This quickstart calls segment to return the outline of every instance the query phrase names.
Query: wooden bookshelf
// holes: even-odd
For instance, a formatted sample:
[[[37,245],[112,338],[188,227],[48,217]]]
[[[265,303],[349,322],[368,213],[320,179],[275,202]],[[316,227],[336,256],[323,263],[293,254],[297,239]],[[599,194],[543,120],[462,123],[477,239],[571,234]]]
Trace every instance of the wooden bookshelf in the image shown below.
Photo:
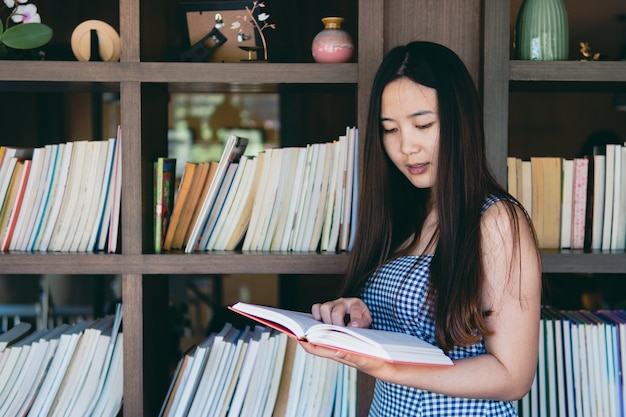
[[[341,0],[337,1],[357,29],[353,35],[358,46],[356,57],[348,64],[314,64],[310,58],[286,63],[249,64],[190,63],[166,62],[167,46],[171,44],[171,11],[177,9],[175,0],[119,0],[119,30],[122,41],[121,61],[115,63],[60,61],[0,61],[0,90],[13,92],[84,91],[114,91],[120,94],[123,166],[121,253],[115,255],[91,254],[0,254],[0,268],[7,274],[122,274],[125,337],[124,414],[130,416],[156,415],[167,390],[168,373],[162,339],[162,326],[167,314],[168,274],[277,274],[304,275],[343,274],[347,264],[347,255],[235,253],[152,254],[150,204],[152,196],[152,161],[167,151],[167,102],[170,91],[228,91],[234,84],[279,90],[278,85],[352,86],[356,89],[357,125],[364,136],[370,85],[383,54],[395,45],[417,39],[437,41],[449,46],[461,56],[483,92],[488,155],[499,179],[506,179],[509,90],[551,88],[556,84],[575,87],[600,88],[607,83],[624,87],[626,80],[626,62],[525,62],[510,60],[510,3],[502,0]],[[542,256],[545,272],[570,273],[626,273],[626,253],[544,252]],[[302,27],[323,27],[316,17],[307,17],[311,10],[332,10],[333,0],[305,4],[297,19],[312,19]],[[369,399],[370,380],[362,378],[359,415],[365,415]],[[292,10],[293,4],[286,0],[267,0],[267,8]],[[310,39],[303,39],[298,56],[308,56]],[[109,2],[97,0],[103,9]]]

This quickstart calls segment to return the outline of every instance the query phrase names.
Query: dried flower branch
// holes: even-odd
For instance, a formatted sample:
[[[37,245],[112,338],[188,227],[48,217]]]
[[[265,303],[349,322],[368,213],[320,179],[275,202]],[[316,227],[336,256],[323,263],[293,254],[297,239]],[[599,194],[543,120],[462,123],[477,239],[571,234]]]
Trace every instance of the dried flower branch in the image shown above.
[[[268,58],[267,43],[263,31],[269,28],[276,29],[276,25],[266,22],[270,15],[266,13],[259,13],[257,19],[253,16],[257,8],[265,8],[265,2],[261,2],[254,0],[252,8],[246,6],[245,8],[247,15],[243,16],[236,16],[239,20],[232,23],[231,28],[238,30],[238,41],[241,42],[245,40],[250,39],[250,35],[243,32],[243,28],[241,26],[241,22],[250,26],[253,30],[257,30],[261,39],[264,51],[264,59],[267,60]],[[258,23],[261,22],[262,26]]]

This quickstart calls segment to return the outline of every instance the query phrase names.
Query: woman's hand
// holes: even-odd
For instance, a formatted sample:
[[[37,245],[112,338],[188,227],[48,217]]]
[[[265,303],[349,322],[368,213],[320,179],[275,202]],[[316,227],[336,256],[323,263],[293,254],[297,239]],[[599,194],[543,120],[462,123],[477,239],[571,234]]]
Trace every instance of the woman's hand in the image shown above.
[[[343,326],[367,328],[371,325],[372,319],[368,308],[362,300],[358,298],[341,298],[323,303],[317,303],[312,306],[312,314],[315,319],[328,323]]]

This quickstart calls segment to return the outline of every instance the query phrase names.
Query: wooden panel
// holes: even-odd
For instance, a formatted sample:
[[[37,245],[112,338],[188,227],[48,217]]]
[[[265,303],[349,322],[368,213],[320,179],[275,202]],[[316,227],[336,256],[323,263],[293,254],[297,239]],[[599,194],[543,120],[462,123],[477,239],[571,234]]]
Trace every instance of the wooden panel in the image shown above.
[[[509,26],[508,28],[509,2],[498,0],[485,0],[484,27],[484,51],[483,88],[484,116],[487,157],[496,176],[502,184],[506,184],[507,169],[506,164],[508,136],[508,117],[509,83],[508,60],[509,53],[508,40]]]
[[[120,0],[120,26],[121,48],[121,62],[138,62],[140,58],[140,4],[139,0]]]
[[[121,87],[121,101],[120,105],[122,134],[122,175],[123,179],[121,209],[121,248],[124,254],[140,254],[142,249],[142,238],[141,161],[141,101],[140,84],[136,82],[122,82]]]
[[[425,40],[437,42],[446,45],[457,53],[465,63],[477,83],[481,63],[480,52],[481,43],[480,30],[481,0],[394,0],[385,2],[384,27],[384,51],[388,51],[394,46],[414,40]]]

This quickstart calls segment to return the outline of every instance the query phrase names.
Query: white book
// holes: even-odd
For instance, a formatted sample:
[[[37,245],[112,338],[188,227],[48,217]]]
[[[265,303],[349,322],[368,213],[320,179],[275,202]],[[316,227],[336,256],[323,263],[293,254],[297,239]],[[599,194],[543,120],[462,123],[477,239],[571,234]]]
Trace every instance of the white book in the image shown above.
[[[350,231],[352,227],[352,210],[353,188],[353,184],[355,172],[354,169],[356,142],[356,131],[348,126],[346,134],[348,138],[348,152],[347,167],[345,173],[346,180],[344,197],[345,201],[343,206],[343,210],[341,224],[341,228],[339,236],[339,250],[347,252],[350,238]]]
[[[104,393],[107,381],[115,371],[113,364],[116,346],[121,335],[120,329],[123,317],[123,311],[122,304],[118,302],[116,309],[112,326],[110,332],[107,332],[110,336],[108,340],[108,344],[102,372],[101,371],[97,386],[90,403],[84,415],[90,415],[97,406],[99,401],[106,401],[107,396]]]
[[[228,412],[228,417],[234,417],[239,416],[247,392],[250,385],[250,381],[252,373],[257,363],[257,357],[262,344],[266,341],[269,335],[262,326],[256,326],[248,345],[237,383],[230,405]]]
[[[89,159],[89,166],[84,168],[79,191],[79,195],[76,207],[78,212],[72,223],[62,247],[62,252],[76,252],[87,229],[87,225],[89,221],[94,203],[96,187],[99,187],[104,166],[103,159],[105,156],[105,149],[100,145],[107,143],[99,141],[90,141],[88,144],[87,155]],[[99,195],[99,188],[97,192]]]
[[[302,384],[305,378],[305,373],[307,369],[307,362],[313,359],[304,349],[299,343],[296,347],[296,351],[290,383],[287,407],[285,413],[285,417],[296,417],[296,412],[298,405],[301,401],[301,390]]]
[[[86,415],[91,402],[96,394],[100,377],[104,370],[108,347],[112,335],[103,333],[98,336],[95,349],[86,367],[87,369],[82,386],[80,386],[78,390],[72,398],[72,401],[63,415],[73,417],[81,417]]]
[[[97,232],[95,247],[98,251],[104,251],[108,243],[108,238],[110,231],[117,191],[120,185],[121,175],[121,157],[120,159],[121,151],[121,130],[118,128],[118,134],[115,139],[115,144],[107,193],[102,214]]]
[[[319,152],[319,144],[312,144],[307,146],[307,155],[304,175],[300,192],[300,197],[297,208],[296,216],[294,221],[292,233],[289,245],[289,250],[294,251],[299,251],[306,224],[307,209],[311,197],[314,179],[313,175],[317,164],[317,156]]]
[[[214,231],[216,225],[220,217],[226,214],[225,205],[226,199],[235,185],[235,189],[237,184],[233,184],[239,166],[239,162],[232,162],[227,168],[219,189],[217,192],[215,200],[206,220],[202,234],[198,240],[198,249],[203,250],[207,250],[208,242]]]
[[[320,248],[322,252],[328,251],[330,243],[330,233],[333,222],[335,203],[337,196],[337,181],[338,171],[340,164],[340,145],[338,140],[332,141],[332,163],[329,178],[329,182],[327,196],[325,204],[324,217],[321,239]]]
[[[72,223],[78,214],[75,210],[78,202],[80,192],[81,180],[84,174],[83,167],[89,164],[87,156],[88,141],[77,141],[74,142],[65,192],[62,199],[57,219],[50,240],[48,250],[53,251],[61,251],[64,242]]]
[[[312,252],[316,251],[320,244],[322,229],[325,217],[325,210],[327,206],[329,184],[333,161],[333,151],[332,142],[323,144],[324,154],[323,164],[319,164],[321,165],[320,183],[316,185],[316,190],[314,190],[314,195],[317,194],[317,203],[313,202],[312,223],[312,229],[311,233],[307,235],[307,239],[302,243],[306,244],[308,240],[308,246],[303,249]]]
[[[254,251],[258,251],[262,250],[264,241],[268,233],[269,224],[274,211],[280,177],[282,158],[283,153],[282,148],[275,148],[265,157],[270,156],[269,165],[269,169],[266,181],[263,188],[263,198],[261,203],[257,226],[252,237],[250,246],[250,250]]]
[[[116,253],[117,249],[121,207],[121,194],[123,178],[122,165],[123,167],[122,136],[121,128],[118,125],[117,138],[117,144],[114,159],[114,171],[115,175],[113,183],[111,185],[112,189],[111,198],[111,207],[108,228],[103,223],[100,236],[103,239],[108,237],[106,244],[108,245],[107,252],[110,253]],[[106,233],[108,229],[108,234]]]
[[[347,251],[351,252],[353,247],[357,229],[356,225],[357,221],[359,200],[360,183],[359,172],[360,172],[359,165],[359,144],[358,129],[353,126],[355,139],[354,141],[352,170],[353,168],[352,179],[352,183],[351,220],[350,233]]]
[[[274,230],[269,251],[280,251],[284,237],[292,202],[299,198],[295,191],[297,187],[295,183],[298,179],[297,172],[299,169],[300,154],[306,150],[302,147],[290,147],[284,149],[287,167],[286,168],[285,181],[283,185],[283,197],[280,203],[279,214],[276,220],[275,230]]]
[[[615,157],[616,147],[620,145],[607,144],[606,147],[605,182],[604,193],[604,208],[603,221],[602,244],[601,248],[603,251],[611,249],[611,242],[612,238],[611,233],[613,224],[612,220],[613,216],[613,201],[615,176]]]
[[[209,415],[202,411],[207,406],[213,402],[215,394],[212,390],[213,385],[220,374],[221,376],[225,363],[223,360],[223,354],[227,344],[225,340],[230,334],[237,333],[230,323],[226,323],[220,331],[220,332],[214,335],[211,347],[208,353],[204,368],[200,370],[200,374],[198,378],[198,383],[196,391],[190,400],[188,410],[186,415]]]
[[[280,238],[280,245],[276,249],[279,251],[284,252],[289,250],[292,237],[293,236],[298,209],[304,183],[304,178],[306,171],[306,161],[309,151],[309,147],[298,148],[298,150],[296,170],[294,176],[290,199],[287,214],[286,212],[285,224],[282,235]]]
[[[326,144],[322,143],[312,145],[317,148],[313,155],[312,165],[309,174],[307,193],[305,203],[303,208],[297,240],[293,250],[300,252],[307,251],[309,246],[313,231],[314,217],[319,203],[324,164],[326,152]]]
[[[592,234],[591,249],[596,250],[602,249],[603,233],[604,226],[603,225],[604,211],[605,201],[604,197],[605,187],[605,176],[606,156],[601,154],[593,155],[594,182],[593,185],[593,202],[592,225]]]
[[[330,347],[368,356],[373,356],[390,362],[413,363],[448,366],[454,365],[449,357],[439,348],[408,334],[372,329],[347,327],[324,323],[314,319],[311,314],[277,308],[239,302],[229,307],[229,309],[265,325],[285,333],[303,342]]]
[[[271,417],[275,407],[283,370],[283,365],[287,347],[288,338],[285,334],[276,332],[273,337],[276,337],[277,349],[276,354],[274,358],[272,366],[270,368],[267,398],[262,408],[262,417]]]
[[[270,251],[274,241],[277,240],[276,232],[277,232],[280,220],[286,210],[286,206],[290,197],[289,193],[292,186],[293,177],[291,176],[293,172],[292,168],[296,162],[293,158],[293,148],[280,148],[280,170],[276,184],[276,192],[269,219],[267,229],[260,244],[260,251]]]
[[[57,353],[57,349],[59,345],[61,335],[67,331],[72,326],[68,325],[60,325],[49,333],[45,338],[48,339],[47,348],[44,354],[37,364],[35,373],[27,379],[29,387],[24,390],[24,399],[20,408],[16,410],[9,410],[9,414],[24,416],[27,414],[33,403],[54,357]]]
[[[341,226],[341,221],[344,209],[345,197],[344,199],[345,189],[344,173],[346,169],[348,146],[348,140],[347,136],[343,135],[339,137],[339,164],[336,179],[337,180],[336,189],[335,205],[333,211],[333,216],[329,238],[328,248],[327,251],[331,252],[335,252],[338,246]]]
[[[230,189],[222,207],[222,211],[215,222],[213,229],[205,247],[204,250],[213,250],[215,249],[224,229],[228,228],[239,207],[237,204],[241,204],[242,199],[241,192],[246,186],[245,182],[252,178],[246,176],[247,165],[251,158],[245,155],[240,158]]]
[[[32,160],[25,191],[24,190],[23,199],[14,229],[13,236],[9,245],[9,250],[16,250],[21,247],[23,241],[32,218],[34,218],[36,211],[35,203],[37,199],[38,188],[43,187],[42,175],[45,159],[45,148],[34,148]]]
[[[109,191],[111,187],[111,177],[113,165],[113,161],[116,148],[116,138],[111,138],[107,141],[105,165],[100,190],[100,195],[96,197],[97,204],[95,210],[95,216],[92,221],[90,229],[87,229],[88,241],[82,240],[78,251],[93,251],[96,247],[99,232],[106,210],[106,206],[109,195]]]
[[[208,375],[203,375],[203,382],[207,381],[207,385],[203,391],[209,394],[204,403],[200,415],[215,416],[221,408],[223,402],[222,396],[228,388],[227,381],[230,381],[235,364],[238,358],[237,342],[242,334],[239,330],[231,327],[224,339],[218,355],[214,356],[212,351],[210,359],[211,371]]]
[[[232,203],[232,206],[224,225],[218,236],[212,249],[217,250],[233,250],[235,245],[240,242],[242,235],[242,230],[245,230],[249,221],[249,199],[255,197],[251,196],[252,191],[252,187],[255,182],[255,174],[257,166],[257,158],[248,158],[242,173],[242,179]],[[237,232],[237,236],[233,235]]]
[[[259,229],[262,222],[262,212],[268,179],[270,174],[271,166],[270,162],[273,149],[269,148],[258,155],[259,162],[261,165],[261,171],[259,180],[258,189],[255,195],[251,216],[247,232],[244,238],[242,249],[244,251],[249,251],[253,250],[253,243],[256,235],[258,234],[257,229]]]
[[[620,156],[619,154],[621,170],[620,168],[620,177],[618,181],[619,185],[618,221],[616,228],[616,233],[615,250],[626,250],[626,190],[623,189],[626,183],[626,146],[620,146]]]
[[[183,381],[184,383],[176,394],[175,400],[171,412],[171,416],[178,417],[187,416],[191,402],[196,392],[199,382],[200,375],[205,365],[215,337],[214,333],[207,338],[198,346],[193,354],[193,361],[188,362],[188,368],[184,370],[186,374]]]
[[[216,415],[220,417],[225,417],[231,404],[232,397],[235,391],[239,377],[241,369],[245,359],[248,346],[253,333],[247,325],[237,340],[233,356],[233,360],[224,379],[224,388],[220,392],[219,398],[216,402]]]
[[[257,157],[252,162],[254,163],[250,167],[252,179],[244,198],[242,199],[241,206],[239,209],[241,212],[232,226],[233,230],[228,232],[230,236],[226,243],[225,250],[233,250],[237,248],[244,239],[249,228],[253,211],[253,207],[255,199],[261,188],[260,180],[265,160],[266,159]]]
[[[89,327],[83,332],[69,365],[69,367],[57,394],[52,408],[50,417],[63,416],[70,410],[76,400],[76,396],[82,387],[89,369],[89,364],[94,356],[97,349],[99,338],[103,331],[96,327]]]
[[[34,204],[35,209],[26,228],[18,250],[27,251],[33,250],[34,244],[41,229],[41,225],[43,220],[44,214],[48,205],[50,192],[52,188],[57,158],[59,151],[59,145],[45,145],[45,151],[44,164],[42,171],[41,185],[38,189],[37,195]]]
[[[563,173],[562,176],[562,193],[561,216],[561,232],[560,241],[562,249],[569,248],[571,247],[572,210],[573,202],[574,170],[574,163],[573,159],[563,159],[562,166]]]
[[[214,202],[221,187],[223,179],[229,165],[233,162],[237,162],[245,150],[249,140],[232,135],[228,138],[218,165],[214,179],[211,184],[203,202],[197,219],[193,226],[188,240],[185,247],[185,252],[190,253],[196,249],[196,245],[204,232],[204,227]]]
[[[39,229],[31,239],[32,245],[32,250],[39,251],[47,251],[49,244],[60,209],[67,182],[72,154],[73,142],[59,144],[52,182],[45,210],[42,216],[41,223]]]
[[[54,355],[53,359],[32,407],[29,411],[28,417],[41,417],[48,416],[56,396],[69,367],[71,361],[79,341],[88,323],[86,322],[81,324],[75,325],[60,337],[59,344],[57,348],[58,354]]]
[[[48,340],[41,338],[20,347],[20,357],[18,361],[15,365],[14,370],[0,398],[0,415],[4,416],[15,415],[16,410],[21,407],[26,396],[28,388],[32,383],[32,381],[35,377],[39,363],[43,360],[48,346]]]
[[[618,248],[618,241],[624,241],[624,237],[619,237],[619,223],[620,225],[623,209],[619,206],[622,200],[621,193],[621,189],[623,186],[621,182],[622,174],[622,169],[626,170],[626,167],[622,167],[622,152],[623,146],[619,145],[615,145],[614,150],[614,167],[613,200],[611,235],[611,242],[610,246],[611,250],[624,250],[625,247]]]
[[[119,413],[122,407],[123,393],[123,360],[122,356],[123,352],[123,333],[119,333],[116,339],[113,355],[111,360],[110,369],[105,382],[102,393],[91,416],[94,417],[116,417]]]
[[[89,188],[86,193],[85,212],[77,228],[77,232],[69,250],[72,252],[85,252],[92,235],[92,231],[98,216],[98,211],[100,207],[100,201],[103,190],[109,188],[103,183],[107,169],[106,165],[108,160],[109,146],[109,141],[96,141],[95,143],[98,150],[98,156],[95,161],[95,167],[91,180],[87,186]]]
[[[249,386],[242,405],[240,414],[247,416],[260,416],[259,403],[266,400],[267,378],[276,348],[275,338],[272,335],[271,329],[265,329],[264,334],[261,339],[261,343],[259,349],[256,360],[256,365],[252,371]]]

